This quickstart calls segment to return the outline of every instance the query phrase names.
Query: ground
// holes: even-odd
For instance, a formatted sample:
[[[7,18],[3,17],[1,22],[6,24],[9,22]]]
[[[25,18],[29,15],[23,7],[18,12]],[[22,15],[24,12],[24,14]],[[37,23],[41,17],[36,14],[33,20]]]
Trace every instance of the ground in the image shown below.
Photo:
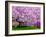
[[[12,30],[29,30],[38,29],[40,29],[35,26],[16,26],[18,27],[12,26]]]

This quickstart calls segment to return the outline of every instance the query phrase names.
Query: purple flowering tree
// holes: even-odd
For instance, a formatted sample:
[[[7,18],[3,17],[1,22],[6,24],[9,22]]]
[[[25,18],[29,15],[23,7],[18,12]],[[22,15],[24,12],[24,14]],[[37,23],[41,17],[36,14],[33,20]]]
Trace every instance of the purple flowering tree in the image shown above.
[[[14,16],[16,21],[16,18],[18,22],[24,22],[22,23],[21,24],[21,25],[26,26],[30,26],[34,25],[39,27],[40,25],[40,7],[29,7],[17,6],[13,6],[12,9],[12,16]]]

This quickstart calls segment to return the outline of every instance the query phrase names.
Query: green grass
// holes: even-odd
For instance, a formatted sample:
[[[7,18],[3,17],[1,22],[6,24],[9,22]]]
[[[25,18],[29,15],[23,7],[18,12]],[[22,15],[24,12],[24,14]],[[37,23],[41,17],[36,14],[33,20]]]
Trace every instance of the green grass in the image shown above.
[[[40,29],[34,26],[20,26],[14,27],[16,26],[12,26],[12,30],[29,30],[38,29]]]

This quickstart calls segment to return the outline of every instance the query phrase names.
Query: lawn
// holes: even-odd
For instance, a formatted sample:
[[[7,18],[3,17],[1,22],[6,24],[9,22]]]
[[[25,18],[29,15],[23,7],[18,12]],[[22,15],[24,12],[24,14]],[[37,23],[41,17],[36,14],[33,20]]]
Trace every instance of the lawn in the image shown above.
[[[18,27],[12,26],[12,30],[29,30],[38,29],[40,29],[35,26],[16,26]]]

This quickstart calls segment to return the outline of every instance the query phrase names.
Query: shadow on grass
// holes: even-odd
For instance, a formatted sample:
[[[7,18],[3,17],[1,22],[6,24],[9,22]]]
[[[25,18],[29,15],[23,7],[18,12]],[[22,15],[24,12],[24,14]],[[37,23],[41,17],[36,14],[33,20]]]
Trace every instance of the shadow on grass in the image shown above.
[[[18,27],[12,26],[12,30],[30,30],[39,29],[41,28],[37,28],[36,26],[16,26]]]

